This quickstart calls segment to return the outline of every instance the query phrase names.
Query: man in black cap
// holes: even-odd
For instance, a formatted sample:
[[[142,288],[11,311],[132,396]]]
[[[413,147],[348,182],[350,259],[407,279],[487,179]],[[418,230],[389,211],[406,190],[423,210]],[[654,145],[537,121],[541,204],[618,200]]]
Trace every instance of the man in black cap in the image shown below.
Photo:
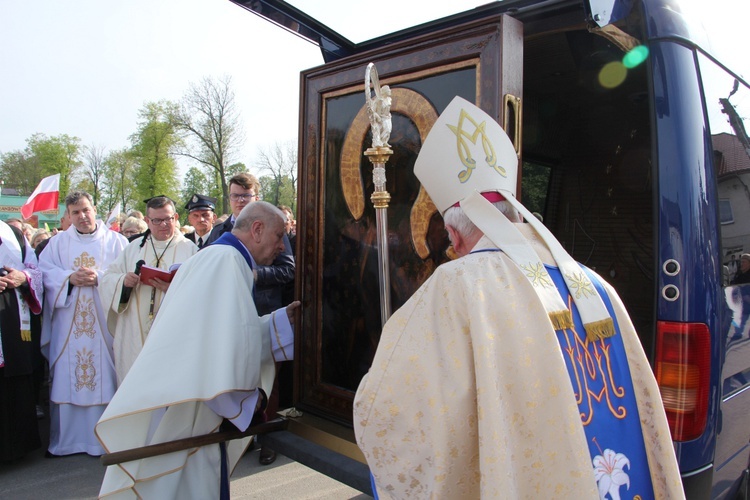
[[[203,248],[212,230],[214,222],[216,220],[215,207],[217,199],[199,194],[193,194],[185,207],[188,212],[188,220],[191,226],[195,228],[195,232],[186,234],[186,238],[197,244],[199,248]]]

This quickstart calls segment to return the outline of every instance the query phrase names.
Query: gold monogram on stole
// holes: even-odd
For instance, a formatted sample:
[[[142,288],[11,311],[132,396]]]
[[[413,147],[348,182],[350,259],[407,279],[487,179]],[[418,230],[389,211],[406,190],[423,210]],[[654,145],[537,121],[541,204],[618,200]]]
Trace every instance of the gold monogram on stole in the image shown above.
[[[626,396],[624,385],[616,380],[611,358],[611,342],[604,339],[593,341],[586,339],[586,334],[580,335],[574,329],[564,331],[565,343],[561,346],[574,371],[575,379],[573,383],[577,403],[579,407],[583,425],[588,425],[594,417],[594,401],[600,402],[605,401],[608,410],[616,419],[624,419],[627,415],[627,409],[617,401]],[[599,380],[601,384],[601,389],[597,390],[593,388]],[[572,309],[572,298],[568,296],[568,307]]]

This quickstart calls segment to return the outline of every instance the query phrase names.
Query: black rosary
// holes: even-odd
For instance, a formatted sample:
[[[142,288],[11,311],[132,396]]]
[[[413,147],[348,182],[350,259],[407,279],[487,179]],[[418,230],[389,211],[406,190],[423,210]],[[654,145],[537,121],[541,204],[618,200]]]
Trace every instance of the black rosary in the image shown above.
[[[159,256],[156,250],[153,241],[153,233],[150,240],[153,251],[156,258],[156,263],[155,267],[158,268],[161,260],[169,247],[174,238],[174,236],[170,239],[165,248]],[[152,321],[154,317],[155,302],[156,288],[152,287],[150,302],[149,316],[149,320]]]

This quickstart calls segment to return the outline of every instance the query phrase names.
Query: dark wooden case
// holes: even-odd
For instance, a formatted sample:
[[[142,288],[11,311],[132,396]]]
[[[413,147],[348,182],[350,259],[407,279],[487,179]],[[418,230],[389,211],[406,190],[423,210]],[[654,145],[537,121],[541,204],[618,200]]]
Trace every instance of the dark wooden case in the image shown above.
[[[365,106],[364,79],[367,63],[375,62],[382,85],[389,85],[392,91],[392,131],[390,143],[394,153],[386,164],[387,188],[392,198],[388,210],[390,272],[392,311],[398,309],[448,256],[449,243],[441,219],[413,173],[413,166],[423,141],[435,120],[456,94],[476,103],[502,123],[506,118],[506,94],[521,98],[522,72],[522,25],[513,18],[498,16],[399,43],[302,72],[301,93],[298,236],[301,240],[297,260],[297,292],[303,303],[301,323],[297,328],[295,406],[350,426],[353,396],[363,375],[368,371],[381,333],[375,211],[369,199],[373,191],[371,162],[362,154],[371,144],[370,128]]]

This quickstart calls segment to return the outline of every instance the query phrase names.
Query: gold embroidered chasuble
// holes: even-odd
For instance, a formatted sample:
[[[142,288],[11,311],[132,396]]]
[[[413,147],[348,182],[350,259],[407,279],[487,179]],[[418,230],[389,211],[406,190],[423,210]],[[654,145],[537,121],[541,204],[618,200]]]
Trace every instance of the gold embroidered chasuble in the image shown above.
[[[153,240],[153,247],[151,243],[151,236],[142,247],[142,239],[137,239],[129,244],[116,260],[106,270],[99,288],[103,304],[109,315],[109,325],[114,337],[114,358],[118,387],[140,352],[148,334],[153,320],[150,316],[152,292],[155,289],[153,311],[153,318],[157,314],[165,294],[159,290],[139,282],[132,290],[129,301],[125,303],[120,302],[125,274],[134,271],[138,261],[142,260],[149,266],[167,270],[171,265],[185,262],[198,251],[197,246],[178,232],[170,240],[164,241]],[[189,310],[184,311],[189,314]]]
[[[380,498],[599,498],[586,439],[572,386],[556,335],[539,299],[521,270],[500,251],[475,253],[440,266],[404,306],[394,313],[384,328],[370,371],[362,380],[354,400],[354,424],[357,440],[374,476]],[[607,287],[622,332],[637,399],[656,498],[682,498],[680,477],[658,389],[646,357],[624,308],[612,287]],[[493,248],[491,242],[483,237],[474,250]]]
[[[102,307],[97,287],[86,287],[72,286],[69,293],[70,275],[80,267],[96,269],[100,283],[105,269],[119,254],[127,243],[127,239],[118,233],[110,230],[99,220],[95,233],[85,235],[79,234],[73,226],[53,237],[40,256],[40,267],[44,275],[45,299],[44,319],[42,337],[42,351],[47,355],[53,380],[50,398],[55,403],[68,403],[81,406],[101,405],[108,403],[115,389],[112,350],[112,337],[107,327],[105,311]]]

